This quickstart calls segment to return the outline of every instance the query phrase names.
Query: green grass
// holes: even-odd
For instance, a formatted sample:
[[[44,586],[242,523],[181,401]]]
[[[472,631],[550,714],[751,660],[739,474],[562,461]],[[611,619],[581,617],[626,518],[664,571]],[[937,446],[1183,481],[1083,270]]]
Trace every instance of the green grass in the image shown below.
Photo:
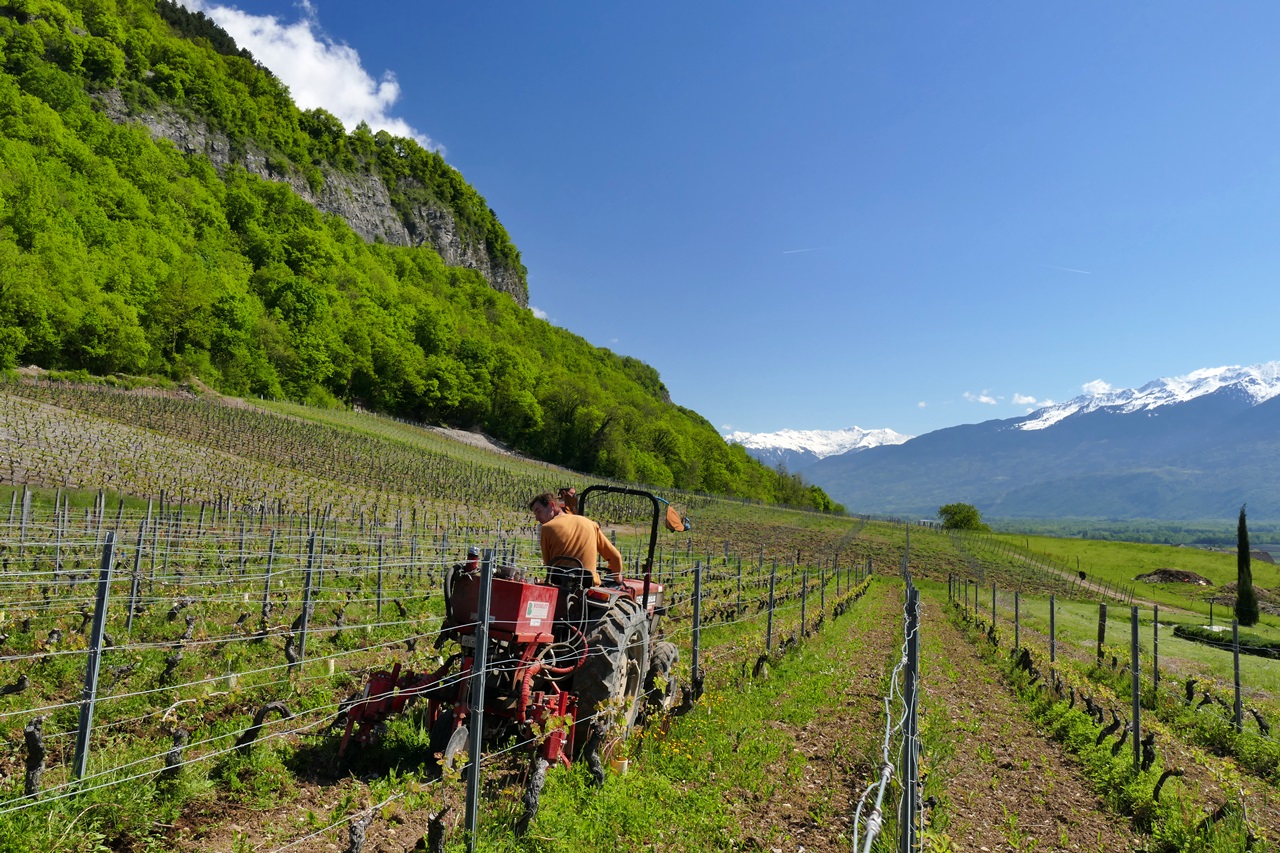
[[[1233,658],[1230,652],[1175,637],[1166,611],[1162,609],[1159,642],[1160,665],[1164,679],[1195,677],[1229,685],[1233,679]],[[1097,602],[1060,599],[1056,600],[1055,627],[1059,656],[1088,660],[1095,657],[1099,608]],[[1241,679],[1249,696],[1263,697],[1268,703],[1280,696],[1280,669],[1273,660],[1243,655],[1240,659]],[[1128,663],[1131,628],[1130,607],[1108,605],[1105,642],[1108,658],[1115,654],[1122,663]],[[1033,641],[1031,631],[1047,638],[1049,627],[1047,596],[1020,595],[1020,622],[1024,629],[1024,643]],[[1149,679],[1153,650],[1152,608],[1139,607],[1139,638],[1140,662],[1145,680]],[[1012,643],[1013,623],[1013,595],[1008,592],[998,592],[997,625]],[[1251,630],[1273,639],[1280,639],[1280,630],[1269,624]],[[980,616],[990,618],[989,588],[980,601]],[[1047,648],[1047,639],[1036,638],[1035,642]],[[1230,614],[1229,609],[1219,607],[1216,611]]]
[[[1236,581],[1237,568],[1235,551],[1212,551],[1191,547],[1067,538],[1003,534],[996,537],[1011,545],[1029,549],[1032,553],[1047,556],[1073,570],[1077,565],[1091,578],[1126,584],[1132,583],[1136,577],[1161,568],[1171,568],[1197,572],[1216,586]],[[1280,567],[1261,560],[1252,560],[1251,565],[1255,584],[1267,589],[1280,588]],[[1197,588],[1186,585],[1158,585],[1137,583],[1142,595],[1164,604],[1163,596],[1172,591],[1175,595],[1167,601],[1174,603],[1185,597],[1176,594],[1184,589],[1199,592]]]

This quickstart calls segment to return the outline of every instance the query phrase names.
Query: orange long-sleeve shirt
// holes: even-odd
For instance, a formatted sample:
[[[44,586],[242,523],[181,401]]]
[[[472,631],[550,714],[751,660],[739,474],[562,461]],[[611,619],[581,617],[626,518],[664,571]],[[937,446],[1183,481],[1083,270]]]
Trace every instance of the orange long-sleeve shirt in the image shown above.
[[[622,560],[620,552],[604,534],[597,523],[583,516],[562,513],[541,525],[540,544],[544,564],[550,565],[557,557],[572,557],[578,559],[583,567],[592,575],[594,585],[601,583],[597,567],[599,556],[603,555],[611,572],[618,576],[622,574]]]

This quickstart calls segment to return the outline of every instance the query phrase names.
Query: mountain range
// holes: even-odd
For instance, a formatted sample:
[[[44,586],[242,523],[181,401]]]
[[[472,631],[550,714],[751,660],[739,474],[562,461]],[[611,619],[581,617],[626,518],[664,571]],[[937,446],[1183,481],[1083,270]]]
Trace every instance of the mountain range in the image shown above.
[[[767,436],[738,433],[728,437],[767,463],[801,464],[805,476],[854,513],[932,516],[941,504],[957,501],[972,503],[988,517],[1147,519],[1178,521],[1235,518],[1241,505],[1247,503],[1251,519],[1280,519],[1280,361],[1246,367],[1234,366],[1198,370],[1184,376],[1158,379],[1135,389],[1110,389],[1037,410],[1022,417],[951,427],[908,439],[830,452],[832,433],[787,430]]]
[[[885,445],[900,444],[912,438],[889,429],[866,430],[853,426],[839,430],[801,430],[787,429],[770,433],[733,432],[725,436],[726,441],[741,445],[749,454],[771,466],[783,465],[790,473],[799,473],[821,459]]]

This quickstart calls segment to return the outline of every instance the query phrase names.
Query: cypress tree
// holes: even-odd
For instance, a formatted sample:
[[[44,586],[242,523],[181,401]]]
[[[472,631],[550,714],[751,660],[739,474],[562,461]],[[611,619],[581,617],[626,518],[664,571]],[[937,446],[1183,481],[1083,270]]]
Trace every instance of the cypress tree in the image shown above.
[[[1235,618],[1241,626],[1253,626],[1259,621],[1259,607],[1252,580],[1250,549],[1247,527],[1245,505],[1241,506],[1238,523],[1237,568],[1238,572],[1235,611]]]

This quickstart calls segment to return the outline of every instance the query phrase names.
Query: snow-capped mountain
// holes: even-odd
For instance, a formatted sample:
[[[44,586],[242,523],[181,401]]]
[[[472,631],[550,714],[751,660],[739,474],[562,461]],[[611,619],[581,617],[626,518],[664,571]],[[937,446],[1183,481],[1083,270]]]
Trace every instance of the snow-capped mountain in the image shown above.
[[[1238,394],[1255,405],[1280,395],[1280,362],[1269,362],[1248,367],[1230,366],[1202,369],[1180,377],[1162,378],[1148,383],[1137,389],[1106,389],[1098,393],[1082,395],[1066,402],[1038,410],[1028,419],[1015,424],[1015,428],[1025,430],[1045,429],[1072,415],[1099,410],[1108,410],[1118,413],[1132,413],[1187,402],[1198,397],[1225,390]]]
[[[912,438],[889,429],[866,430],[853,426],[838,430],[804,430],[786,429],[769,433],[732,432],[724,437],[726,441],[742,445],[751,456],[769,465],[783,464],[790,472],[797,472],[820,459],[880,446],[900,444]]]
[[[932,515],[941,504],[957,501],[972,503],[990,517],[1087,518],[1191,520],[1235,518],[1241,504],[1247,503],[1252,519],[1280,519],[1280,361],[1251,366],[1201,369],[1184,376],[1156,380],[1136,389],[1112,389],[1098,382],[1094,392],[1017,418],[962,425],[924,434],[903,443],[822,458],[805,469],[805,476],[853,512]]]

